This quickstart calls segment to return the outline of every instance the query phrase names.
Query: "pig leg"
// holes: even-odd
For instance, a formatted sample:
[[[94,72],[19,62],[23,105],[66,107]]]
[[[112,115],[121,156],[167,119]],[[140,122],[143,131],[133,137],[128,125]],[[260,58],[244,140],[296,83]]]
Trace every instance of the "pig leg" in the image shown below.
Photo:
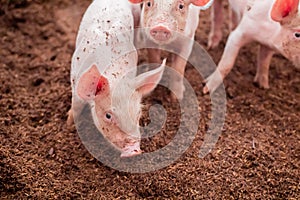
[[[72,108],[68,111],[67,126],[69,127],[73,124],[74,120]]]
[[[74,99],[72,96],[72,101],[70,110],[68,111],[67,126],[70,127],[74,122],[74,112],[73,114],[74,110],[73,112],[74,108],[73,110],[74,104],[73,106],[74,102],[73,104],[74,100]]]
[[[173,93],[172,94],[172,100],[177,100],[175,99],[182,100],[183,98],[183,94],[185,90],[185,88],[183,82],[184,74],[187,61],[185,59],[178,55],[173,55],[173,58],[171,66],[174,70],[180,74],[174,74],[170,76],[170,89]]]
[[[244,25],[242,23],[230,34],[227,42],[221,59],[216,70],[204,81],[206,81],[206,85],[203,89],[203,93],[206,94],[209,92],[214,92],[222,82],[223,80],[226,76],[231,70],[233,66],[240,49],[243,46],[251,41],[251,38],[246,36],[248,35],[243,32],[243,30],[248,30],[240,25]]]
[[[68,111],[67,126],[69,127],[74,123],[74,119],[78,117],[79,113],[80,115],[83,109],[84,105],[77,100],[76,101],[74,97],[72,97],[72,104],[70,110]]]
[[[149,63],[151,63],[160,65],[161,61],[161,51],[162,50],[158,49],[149,48],[148,51],[148,59]]]
[[[231,9],[229,9],[229,29],[230,31],[234,30],[237,26],[240,20],[240,16],[234,11]]]
[[[185,69],[186,68],[187,60],[189,57],[192,51],[193,45],[193,40],[196,28],[192,32],[188,37],[191,38],[190,41],[185,41],[181,43],[181,48],[180,53],[176,54],[177,55],[173,54],[171,66],[178,74],[171,74],[169,83],[170,89],[173,93],[171,96],[172,100],[177,100],[175,99],[182,100],[185,89],[183,82]]]
[[[147,49],[148,55],[148,63],[150,64],[147,68],[148,71],[151,70],[155,69],[156,67],[160,66],[161,60],[161,50],[159,49],[149,48]]]
[[[222,33],[223,15],[223,11],[222,0],[215,0],[211,9],[211,30],[209,34],[208,43],[208,48],[211,49],[217,47],[220,42],[222,38]]]
[[[139,69],[138,74],[140,74],[154,69],[160,66],[161,60],[161,50],[159,49],[152,48],[148,48],[147,51],[148,60],[148,64]]]
[[[267,89],[269,88],[269,79],[268,81],[269,73],[269,68],[272,56],[273,56],[274,52],[274,51],[267,47],[263,45],[261,45],[259,51],[257,59],[257,70],[256,75],[254,79],[254,83],[258,84],[258,86],[262,88]]]

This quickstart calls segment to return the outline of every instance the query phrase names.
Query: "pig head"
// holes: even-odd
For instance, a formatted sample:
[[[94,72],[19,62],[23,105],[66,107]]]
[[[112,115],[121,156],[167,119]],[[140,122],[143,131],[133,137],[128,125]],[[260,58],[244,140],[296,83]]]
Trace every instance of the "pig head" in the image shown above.
[[[141,27],[146,28],[146,32],[147,36],[155,42],[159,44],[168,43],[174,41],[176,38],[176,32],[180,32],[191,36],[192,32],[193,32],[192,27],[198,26],[198,20],[199,9],[200,9],[205,9],[210,6],[213,0],[129,0],[130,2],[135,3],[143,3],[143,7],[141,15]],[[194,19],[189,19],[190,17],[189,12],[196,12],[196,15]],[[195,6],[199,8],[198,10]]]
[[[271,12],[271,16],[272,20],[280,23],[281,27],[280,31],[278,34],[278,38],[273,42],[278,43],[278,48],[277,46],[278,51],[288,59],[293,62],[294,65],[298,68],[300,68],[300,5],[299,0],[291,0],[287,1],[277,0],[274,4]]]
[[[163,64],[158,68],[133,78],[130,76],[126,75],[119,80],[109,80],[100,73],[96,65],[92,65],[82,76],[79,80],[76,90],[79,97],[90,104],[92,114],[94,122],[99,131],[116,147],[121,150],[121,157],[127,157],[136,155],[141,153],[140,146],[140,140],[139,121],[141,113],[141,101],[142,97],[150,93],[156,86],[161,79],[166,61],[164,60]]]

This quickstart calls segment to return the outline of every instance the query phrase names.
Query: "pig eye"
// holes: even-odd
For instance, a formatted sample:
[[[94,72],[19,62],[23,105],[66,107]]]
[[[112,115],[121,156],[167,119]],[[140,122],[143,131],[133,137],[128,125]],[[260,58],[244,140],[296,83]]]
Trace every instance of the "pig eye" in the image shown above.
[[[152,7],[150,6],[152,5],[150,1],[148,1],[147,4],[148,7]]]
[[[300,39],[300,32],[297,32],[294,34],[295,38]]]
[[[109,121],[112,117],[110,113],[106,113],[106,115],[105,115],[108,120],[109,118]]]
[[[109,122],[112,121],[113,116],[112,115],[110,112],[106,112],[105,115],[106,122],[107,121]]]

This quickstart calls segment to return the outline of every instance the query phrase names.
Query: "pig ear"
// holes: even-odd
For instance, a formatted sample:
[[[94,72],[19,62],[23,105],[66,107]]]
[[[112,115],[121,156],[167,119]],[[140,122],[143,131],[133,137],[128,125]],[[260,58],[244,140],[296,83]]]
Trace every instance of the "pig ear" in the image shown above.
[[[142,3],[144,1],[142,0],[130,0],[128,1],[135,4],[138,3]]]
[[[191,3],[196,6],[198,6],[203,10],[207,9],[208,8],[212,5],[213,1],[214,0],[190,0],[190,4]]]
[[[148,94],[155,89],[155,88],[161,79],[163,74],[166,62],[166,59],[164,59],[162,65],[159,67],[155,69],[148,72],[142,74],[135,78],[135,85],[136,91],[137,91],[143,96]]]
[[[271,18],[275,21],[279,22],[283,22],[285,18],[292,15],[297,12],[299,3],[299,0],[276,0],[272,8],[271,13]]]
[[[85,72],[79,80],[79,82],[77,88],[77,92],[80,98],[82,98],[84,100],[90,100],[94,99],[96,95],[101,94],[103,94],[109,92],[109,84],[107,79],[99,73],[98,69],[96,65],[94,65],[86,72]]]

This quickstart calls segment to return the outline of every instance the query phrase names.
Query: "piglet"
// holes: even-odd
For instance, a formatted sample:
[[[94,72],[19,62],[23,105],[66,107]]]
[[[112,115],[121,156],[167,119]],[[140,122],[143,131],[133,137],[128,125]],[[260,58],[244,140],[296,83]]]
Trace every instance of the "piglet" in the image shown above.
[[[235,13],[235,16],[240,17],[240,21],[234,31],[231,32],[227,41],[224,52],[215,72],[206,79],[206,85],[203,90],[204,93],[213,92],[220,84],[233,67],[235,60],[241,47],[253,41],[260,43],[260,49],[258,53],[257,64],[257,71],[254,81],[260,88],[269,88],[269,82],[268,78],[269,68],[272,56],[276,52],[281,54],[291,61],[296,67],[300,68],[300,9],[299,0],[229,0],[231,7]]]
[[[177,49],[178,55],[174,55],[172,59],[171,67],[179,73],[181,78],[179,80],[177,76],[171,77],[169,89],[174,92],[179,100],[183,99],[183,94],[185,89],[183,83],[183,79],[185,68],[187,62],[186,58],[188,58],[192,50],[193,43],[195,32],[198,26],[199,18],[199,13],[201,9],[207,9],[212,4],[213,0],[128,0],[133,3],[143,3],[143,8],[141,14],[141,26],[145,31],[146,36],[153,42],[159,45],[163,45],[173,43]],[[149,61],[152,63],[160,63],[161,61],[160,49],[148,49]],[[178,37],[180,34],[189,39],[181,40]],[[183,54],[185,58],[181,57]]]
[[[79,117],[84,105],[88,103],[91,109],[93,120],[98,130],[117,148],[121,151],[121,157],[127,157],[136,155],[141,153],[140,146],[140,139],[139,120],[141,112],[141,100],[143,96],[148,94],[156,87],[162,76],[165,64],[165,59],[161,66],[153,70],[140,75],[136,77],[137,54],[133,44],[133,32],[134,22],[131,5],[128,1],[122,0],[94,0],[85,13],[81,22],[76,42],[76,49],[72,58],[71,78],[72,86],[72,106],[69,112],[68,124],[70,124]]]

